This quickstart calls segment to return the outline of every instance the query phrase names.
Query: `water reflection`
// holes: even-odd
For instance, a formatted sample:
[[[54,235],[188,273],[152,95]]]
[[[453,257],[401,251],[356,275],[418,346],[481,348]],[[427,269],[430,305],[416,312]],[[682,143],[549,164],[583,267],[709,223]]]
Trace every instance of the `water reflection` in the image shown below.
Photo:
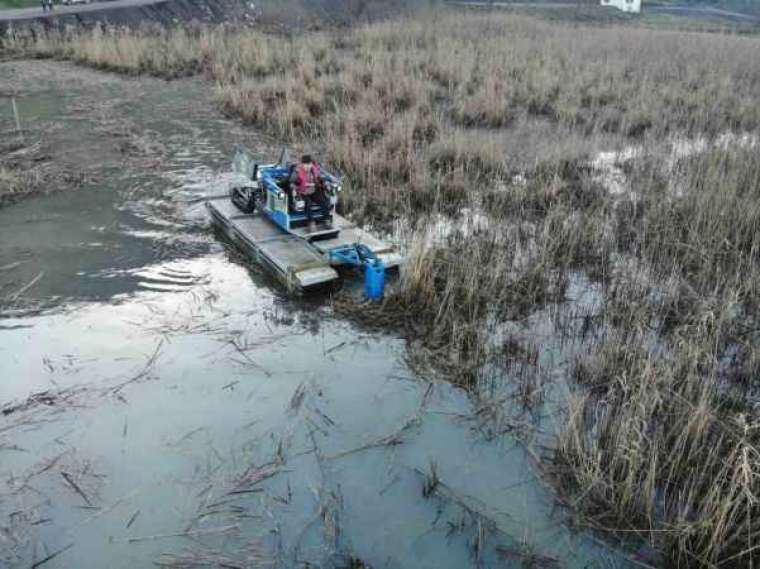
[[[509,435],[488,441],[479,430],[473,405],[465,393],[446,384],[418,383],[402,362],[404,341],[368,334],[330,316],[329,310],[286,299],[221,254],[151,268],[151,274],[191,275],[195,282],[180,293],[140,292],[121,304],[83,304],[71,312],[9,323],[35,325],[4,333],[2,401],[21,397],[30,391],[51,390],[57,398],[6,415],[0,424],[0,437],[22,450],[2,450],[3,514],[25,507],[17,532],[34,537],[16,545],[9,567],[25,567],[43,551],[53,552],[74,544],[48,567],[127,567],[216,559],[243,566],[293,567],[306,562],[322,567],[339,567],[354,555],[377,567],[522,567],[538,559],[568,567],[602,566],[608,554],[586,538],[572,534],[533,469],[529,452]]]

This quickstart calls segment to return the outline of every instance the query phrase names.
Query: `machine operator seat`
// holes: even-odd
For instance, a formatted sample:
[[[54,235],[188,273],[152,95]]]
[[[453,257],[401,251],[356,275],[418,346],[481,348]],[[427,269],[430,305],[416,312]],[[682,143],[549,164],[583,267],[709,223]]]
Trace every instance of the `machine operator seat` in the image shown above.
[[[295,205],[295,189],[291,181],[297,164],[293,163],[288,166],[288,173],[285,178],[277,181],[277,185],[286,193],[288,201],[288,209],[290,213],[296,212]]]

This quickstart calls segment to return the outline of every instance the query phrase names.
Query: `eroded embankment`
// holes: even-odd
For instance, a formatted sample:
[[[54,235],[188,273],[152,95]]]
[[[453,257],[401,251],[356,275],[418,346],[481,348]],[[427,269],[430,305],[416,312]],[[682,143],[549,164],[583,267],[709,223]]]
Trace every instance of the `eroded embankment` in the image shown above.
[[[228,22],[233,23],[248,23],[255,20],[256,14],[253,4],[235,0],[158,0],[154,2],[137,1],[133,2],[126,1],[106,2],[71,8],[64,8],[50,14],[43,14],[35,9],[14,11],[13,17],[4,18],[0,11],[0,33],[5,34],[14,31],[49,29],[72,29],[80,27],[90,27],[96,24],[133,27],[146,24],[156,24],[162,26],[171,27],[181,22],[214,23]]]
[[[380,20],[406,13],[414,13],[435,3],[423,0],[285,0],[278,2],[271,0],[252,2],[241,0],[109,0],[90,4],[61,7],[51,13],[43,13],[37,8],[0,11],[0,35],[12,32],[29,32],[35,34],[43,30],[71,30],[79,28],[89,28],[97,24],[118,27],[134,28],[152,24],[159,27],[170,28],[182,23],[196,25],[201,24],[222,23],[234,26],[258,25],[287,33],[297,29],[316,29],[350,25]]]

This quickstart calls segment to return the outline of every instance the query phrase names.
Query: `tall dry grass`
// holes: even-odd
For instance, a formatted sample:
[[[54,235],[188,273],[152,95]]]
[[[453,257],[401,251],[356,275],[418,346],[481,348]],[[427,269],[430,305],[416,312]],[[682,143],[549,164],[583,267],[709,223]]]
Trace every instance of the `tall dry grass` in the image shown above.
[[[311,34],[288,37],[224,28],[117,30],[98,28],[85,33],[3,38],[3,48],[43,56],[64,57],[101,68],[170,77],[203,71],[215,81],[222,109],[276,136],[291,140],[309,138],[345,174],[353,190],[347,204],[360,217],[371,219],[397,215],[400,210],[415,216],[439,208],[455,210],[469,197],[469,187],[487,184],[516,166],[497,149],[478,141],[481,129],[507,128],[523,120],[546,121],[588,136],[611,134],[632,137],[723,132],[727,130],[751,130],[760,125],[760,107],[756,103],[760,77],[756,62],[758,39],[617,27],[582,28],[513,15],[454,14],[439,10],[417,18],[365,26],[332,34]]]
[[[0,167],[0,203],[6,198],[21,192],[23,188],[23,184],[19,175],[9,170]]]
[[[126,29],[98,25],[83,33],[53,31],[43,34],[9,36],[0,41],[0,46],[6,50],[42,58],[63,58],[100,69],[130,74],[146,74],[169,78],[193,74],[201,70],[204,57],[202,40],[204,35],[200,30],[178,28],[168,31],[159,27],[147,26],[136,32]]]
[[[35,194],[44,188],[43,176],[39,169],[33,165],[25,164],[18,164],[11,161],[4,161],[0,155],[0,207],[14,203],[24,197]]]
[[[505,350],[505,345],[493,341],[502,322],[524,317],[536,307],[562,298],[566,287],[565,274],[546,257],[541,247],[536,247],[531,236],[519,227],[503,230],[497,227],[479,229],[469,234],[455,232],[442,241],[435,239],[435,233],[429,227],[418,232],[412,243],[399,285],[390,290],[381,303],[372,306],[337,303],[338,311],[352,314],[366,323],[403,329],[408,337],[420,343],[411,356],[413,365],[421,372],[444,373],[448,380],[467,388],[474,389],[493,378],[493,369],[502,365],[512,354]]]
[[[752,567],[758,526],[758,467],[756,417],[744,398],[732,399],[727,396],[725,371],[720,363],[722,354],[707,343],[715,339],[709,323],[703,329],[693,330],[702,336],[701,340],[670,344],[666,353],[656,356],[618,342],[591,357],[580,377],[595,388],[571,403],[568,421],[560,441],[559,460],[568,476],[558,480],[590,518],[589,526],[630,537],[630,532],[646,539],[665,556],[665,565],[676,567]]]
[[[562,485],[588,515],[590,526],[628,536],[633,533],[649,540],[665,557],[666,565],[676,567],[753,567],[760,521],[757,497],[760,493],[756,391],[760,374],[758,291],[760,236],[760,159],[754,149],[730,148],[704,151],[680,164],[681,176],[659,184],[650,164],[640,168],[635,203],[618,204],[629,215],[619,216],[614,232],[617,252],[636,261],[619,270],[608,289],[604,317],[614,332],[596,352],[578,362],[575,377],[582,388],[571,406],[558,451]]]

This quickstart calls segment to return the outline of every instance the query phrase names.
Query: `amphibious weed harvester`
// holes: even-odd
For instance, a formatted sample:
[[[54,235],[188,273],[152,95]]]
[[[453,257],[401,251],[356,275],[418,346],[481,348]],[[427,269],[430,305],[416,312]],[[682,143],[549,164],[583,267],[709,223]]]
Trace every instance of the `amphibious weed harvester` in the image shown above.
[[[290,182],[292,169],[296,166],[288,162],[284,150],[278,162],[270,164],[257,164],[245,150],[238,150],[233,161],[233,181],[228,194],[211,198],[205,203],[214,221],[236,245],[251,257],[268,267],[292,290],[306,291],[337,280],[339,275],[335,268],[343,266],[361,267],[364,272],[366,294],[370,299],[382,296],[385,271],[401,264],[401,256],[388,244],[374,237],[335,212],[342,186],[339,178],[322,170],[323,190],[329,199],[331,224],[324,224],[315,230],[310,230],[304,201],[297,196]],[[315,206],[311,216],[318,220],[321,214]]]

